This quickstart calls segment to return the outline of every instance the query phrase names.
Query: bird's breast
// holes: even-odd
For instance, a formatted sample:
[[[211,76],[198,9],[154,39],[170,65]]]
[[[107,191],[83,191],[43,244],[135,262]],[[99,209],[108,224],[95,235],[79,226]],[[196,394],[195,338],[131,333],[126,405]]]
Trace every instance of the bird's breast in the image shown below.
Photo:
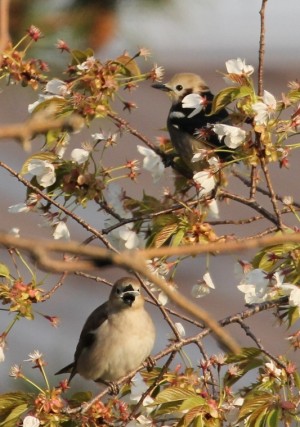
[[[129,308],[120,313],[110,315],[106,321],[97,330],[93,331],[96,339],[90,348],[84,349],[77,362],[77,369],[80,375],[88,379],[100,379],[106,381],[115,381],[138,367],[149,355],[153,347],[155,338],[155,329],[151,318],[145,310],[133,310]]]

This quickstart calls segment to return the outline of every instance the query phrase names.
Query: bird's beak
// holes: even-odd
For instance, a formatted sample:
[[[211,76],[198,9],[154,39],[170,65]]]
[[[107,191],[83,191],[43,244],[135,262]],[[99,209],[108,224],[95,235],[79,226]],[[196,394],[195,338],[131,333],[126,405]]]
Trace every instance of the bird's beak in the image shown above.
[[[166,84],[160,83],[156,83],[152,85],[153,88],[168,92],[170,92],[172,89],[167,86]]]
[[[130,291],[126,291],[122,293],[122,300],[127,304],[130,306],[132,305],[135,300],[136,297],[140,295],[139,291],[131,290]]]

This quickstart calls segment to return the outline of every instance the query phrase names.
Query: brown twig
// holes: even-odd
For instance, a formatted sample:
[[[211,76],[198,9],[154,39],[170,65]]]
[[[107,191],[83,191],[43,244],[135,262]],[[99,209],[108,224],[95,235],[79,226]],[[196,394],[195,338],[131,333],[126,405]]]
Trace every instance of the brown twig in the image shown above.
[[[25,150],[30,149],[31,144],[30,142],[33,137],[39,134],[45,133],[50,130],[55,130],[60,129],[70,131],[76,131],[81,129],[84,123],[83,118],[76,114],[66,117],[54,118],[44,113],[37,113],[23,123],[12,124],[0,127],[0,139],[15,139],[21,142]]]
[[[182,308],[201,321],[203,321],[210,330],[212,330],[216,338],[226,347],[235,353],[239,352],[240,348],[236,343],[218,324],[207,312],[195,304],[172,287],[171,287],[160,277],[150,272],[147,267],[146,260],[159,256],[190,255],[212,252],[232,253],[238,250],[253,249],[259,247],[279,244],[289,242],[300,242],[300,233],[293,234],[286,234],[264,237],[259,239],[251,240],[220,242],[216,242],[204,245],[200,245],[165,248],[155,248],[137,251],[132,251],[120,253],[116,253],[103,248],[86,246],[82,246],[75,242],[65,242],[41,241],[32,239],[16,238],[7,234],[0,234],[0,243],[7,247],[14,247],[25,250],[35,259],[39,266],[49,271],[55,272],[62,271],[89,270],[98,266],[113,265],[140,273],[144,277],[157,286],[177,305]],[[60,252],[81,255],[91,259],[66,262],[49,258],[49,252]]]
[[[262,0],[262,4],[259,14],[260,12],[260,30],[259,51],[259,56],[258,77],[258,95],[262,97],[263,91],[263,84],[264,66],[265,44],[265,13],[266,5],[268,0]]]
[[[237,323],[238,323],[245,332],[247,336],[249,336],[255,343],[260,350],[272,360],[274,360],[276,363],[277,364],[284,369],[286,369],[286,365],[277,358],[272,355],[269,351],[265,350],[265,349],[258,338],[257,338],[251,330],[249,326],[241,319],[237,319],[236,322]]]
[[[273,187],[268,168],[267,167],[266,162],[264,157],[260,158],[261,167],[263,171],[267,185],[270,194],[271,204],[272,202],[274,212],[277,218],[277,223],[278,229],[283,230],[284,225],[283,227],[282,218],[280,212],[278,208],[276,197]]]
[[[234,176],[238,178],[244,184],[249,187],[251,187],[251,182],[237,171],[238,170],[233,170],[232,172]],[[259,186],[257,186],[257,191],[266,196],[270,197],[270,192],[267,190]],[[276,200],[277,200],[283,203],[284,201],[284,196],[282,196],[275,194]],[[298,202],[294,202],[293,200],[293,206],[299,208],[300,208],[300,203]]]
[[[258,203],[257,201],[244,198],[244,197],[234,194],[225,190],[220,190],[219,193],[221,197],[230,199],[243,204],[253,209],[261,214],[267,219],[277,226],[278,226],[278,220],[276,216],[271,213]]]
[[[253,165],[251,168],[251,179],[250,194],[249,196],[250,200],[254,200],[257,187],[257,167]]]
[[[9,12],[10,0],[1,0],[0,5],[0,52],[2,53],[5,48],[6,48],[10,40],[9,27]],[[0,54],[0,63],[2,63],[2,54]]]
[[[47,195],[37,187],[33,185],[21,175],[4,163],[0,161],[0,167],[6,170],[15,177],[24,185],[49,203],[57,208],[61,211],[65,213],[69,217],[70,217],[84,228],[102,241],[107,248],[113,249],[113,248],[108,240],[104,238],[103,234],[91,226],[81,218],[57,202]]]

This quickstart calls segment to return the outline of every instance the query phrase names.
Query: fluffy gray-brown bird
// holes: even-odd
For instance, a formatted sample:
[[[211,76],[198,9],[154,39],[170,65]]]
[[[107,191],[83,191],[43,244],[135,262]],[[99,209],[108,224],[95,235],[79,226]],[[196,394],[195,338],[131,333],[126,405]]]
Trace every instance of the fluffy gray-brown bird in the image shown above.
[[[217,136],[212,130],[212,126],[216,123],[228,123],[228,114],[227,110],[223,108],[215,114],[210,115],[214,96],[202,78],[198,75],[191,73],[180,73],[173,76],[169,82],[164,84],[160,83],[153,84],[152,87],[165,91],[169,94],[172,104],[167,120],[167,127],[169,132],[172,145],[177,153],[189,170],[198,171],[206,168],[208,165],[206,160],[194,163],[190,162],[193,156],[199,149],[209,150],[225,146],[219,140]],[[222,158],[222,152],[216,154]]]
[[[140,292],[140,285],[136,278],[125,277],[117,280],[111,291],[108,301],[101,305],[92,312],[84,324],[75,353],[73,362],[60,370],[56,374],[70,373],[69,382],[77,372],[84,378],[108,384],[116,381],[138,367],[150,355],[155,339],[155,328],[150,316],[144,307],[144,299]]]

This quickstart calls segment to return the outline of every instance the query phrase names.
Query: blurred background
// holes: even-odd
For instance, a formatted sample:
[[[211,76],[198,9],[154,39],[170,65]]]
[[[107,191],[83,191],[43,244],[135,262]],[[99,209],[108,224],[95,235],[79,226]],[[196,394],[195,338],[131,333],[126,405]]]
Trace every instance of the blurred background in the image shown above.
[[[184,0],[79,0],[75,1],[11,0],[11,36],[15,42],[23,36],[27,28],[32,24],[40,28],[45,37],[36,44],[34,54],[48,61],[54,75],[59,76],[60,70],[66,63],[66,55],[60,55],[54,46],[58,38],[65,40],[71,48],[82,49],[93,47],[96,57],[104,61],[116,57],[126,50],[133,54],[141,47],[150,48],[152,55],[146,67],[153,62],[165,68],[165,81],[177,72],[186,71],[200,73],[215,93],[225,86],[220,72],[225,71],[225,60],[240,57],[257,69],[260,23],[261,0]],[[88,314],[108,297],[109,287],[74,276],[69,276],[62,287],[50,301],[37,307],[42,313],[61,317],[61,325],[57,330],[42,318],[34,323],[21,319],[9,335],[5,361],[0,364],[0,392],[18,390],[22,385],[8,376],[9,366],[21,363],[32,350],[38,349],[45,354],[49,376],[72,360],[80,331]],[[265,88],[278,97],[287,90],[287,82],[299,78],[300,0],[268,0],[266,14]],[[220,257],[210,257],[208,265],[217,290],[198,302],[218,319],[243,310],[244,305],[243,296],[236,288],[239,278],[234,270],[236,255]],[[132,94],[132,100],[139,106],[132,114],[121,113],[133,126],[152,140],[161,135],[169,108],[169,100],[145,82]],[[25,201],[26,189],[5,171],[0,168],[1,195],[0,214],[2,231],[18,227],[22,236],[51,237],[51,232],[36,226],[42,220],[33,214],[8,214],[8,206]],[[28,105],[36,100],[38,95],[31,90],[18,87],[6,88],[2,82],[0,97],[1,124],[6,124],[25,120],[28,116]],[[249,320],[249,324],[267,349],[275,354],[285,353],[284,328],[277,326],[274,317],[269,313],[262,313]],[[280,195],[298,195],[298,171],[299,155],[294,151],[289,170],[280,170],[276,165],[271,168],[276,190]],[[179,289],[189,296],[192,287],[205,272],[206,258],[186,262],[179,270],[176,279]],[[29,154],[22,151],[15,141],[8,141],[1,145],[1,161],[18,171]],[[112,163],[124,159],[124,146],[127,159],[141,158],[135,147],[141,142],[126,134],[117,150],[112,153]],[[170,331],[157,310],[150,306],[150,310],[157,320],[158,330],[154,353],[160,350],[167,342]],[[146,193],[158,196],[170,182],[171,171],[167,170],[164,178],[155,187],[148,173],[141,175]],[[221,207],[221,218],[243,218],[253,214],[246,208],[232,203]],[[114,130],[113,123],[100,121],[71,140],[73,148],[89,138],[92,132],[101,129]],[[80,209],[76,212],[98,229],[103,228],[103,216],[90,205],[87,209]],[[267,225],[262,222],[241,229],[221,227],[220,234],[256,234]],[[95,274],[112,281],[124,274],[120,269],[106,269]],[[72,239],[81,241],[88,236],[73,222],[68,221]],[[97,386],[75,377],[72,389],[97,390]],[[252,342],[233,325],[230,330],[242,345],[252,346]],[[132,183],[126,190],[135,198],[143,193],[140,185]],[[0,311],[0,331],[4,330],[10,322],[7,313]],[[230,191],[245,193],[245,189],[236,181],[229,180]],[[219,351],[213,339],[209,338],[203,342],[208,351]],[[58,277],[45,278],[45,288],[51,289]],[[199,360],[199,354],[191,348],[188,352],[194,363]],[[37,151],[42,141],[37,139],[33,144],[33,151]],[[261,203],[267,207],[271,206],[268,199],[261,197]],[[251,259],[251,253],[238,254],[242,259]],[[33,376],[30,365],[23,364],[26,372]],[[187,326],[187,334],[195,333],[195,328]],[[0,262],[8,261],[2,250]],[[50,378],[54,385],[58,379]]]

